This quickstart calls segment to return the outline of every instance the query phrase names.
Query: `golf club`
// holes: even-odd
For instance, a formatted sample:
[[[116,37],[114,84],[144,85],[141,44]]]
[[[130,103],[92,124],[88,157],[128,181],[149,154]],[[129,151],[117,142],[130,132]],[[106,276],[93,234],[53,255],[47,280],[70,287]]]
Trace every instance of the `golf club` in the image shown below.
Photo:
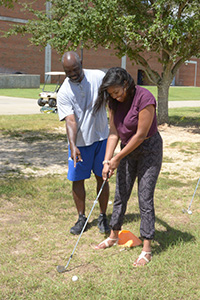
[[[200,176],[196,186],[195,191],[194,191],[192,199],[187,210],[185,209],[183,209],[184,214],[186,211],[188,214],[192,214],[191,206],[195,195],[197,189],[200,181]]]
[[[93,210],[96,204],[97,203],[102,191],[105,184],[107,180],[104,180],[102,185],[98,193],[97,197],[94,202],[92,208],[84,225],[77,241],[70,257],[66,265],[67,266],[63,266],[59,265],[57,267],[57,271],[60,273],[66,272],[66,270],[70,262],[71,258],[72,258],[76,248],[82,235],[90,217]]]

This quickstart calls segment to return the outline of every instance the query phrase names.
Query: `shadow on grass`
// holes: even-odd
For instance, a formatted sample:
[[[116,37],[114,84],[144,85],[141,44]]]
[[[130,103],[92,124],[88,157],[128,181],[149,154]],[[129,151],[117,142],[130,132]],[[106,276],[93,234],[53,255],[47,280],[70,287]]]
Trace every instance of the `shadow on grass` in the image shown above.
[[[158,254],[159,253],[166,250],[167,248],[180,243],[185,243],[190,242],[195,240],[194,236],[188,232],[184,232],[179,230],[172,227],[160,218],[156,217],[156,223],[162,226],[164,230],[156,230],[155,233],[155,237],[154,241],[157,242],[157,245],[153,245],[154,252]],[[138,214],[126,214],[124,220],[124,224],[134,222],[140,222],[140,215]]]
[[[161,219],[156,217],[156,223],[163,226],[166,229],[162,230],[156,230],[155,233],[155,238],[154,240],[159,243],[152,248],[154,248],[154,252],[158,254],[159,253],[166,250],[168,248],[182,243],[186,243],[190,242],[195,241],[195,237],[190,233],[186,231],[182,231],[174,228],[170,226],[166,222]]]
[[[182,115],[178,115],[174,114],[174,115],[169,116],[169,125],[171,125],[181,127],[197,127],[191,132],[199,134],[200,132],[200,118],[199,116],[195,117],[186,116]],[[199,109],[198,113],[199,115],[199,111],[200,111]]]
[[[3,129],[5,130],[1,130],[2,135],[8,138],[17,139],[21,141],[22,142],[28,143],[32,143],[40,141],[57,141],[64,140],[67,142],[66,134],[62,133],[58,133],[50,132],[43,130],[17,130]]]
[[[190,233],[185,231],[185,232],[179,230],[172,227],[160,218],[156,217],[156,223],[162,226],[164,230],[156,230],[155,233],[155,238],[154,240],[156,243],[152,245],[153,251],[153,252],[157,254],[164,251],[170,247],[176,246],[179,244],[183,243],[187,243],[195,240],[194,236]],[[140,214],[126,214],[124,218],[124,222],[123,225],[128,224],[126,223],[139,222],[140,220]],[[89,227],[96,226],[97,226],[98,219],[94,219],[90,224],[89,222]],[[107,217],[110,222],[111,215],[110,213]]]
[[[138,214],[127,214],[124,216],[124,220],[123,224],[125,224],[133,222],[138,222],[136,221],[140,220],[140,215]],[[93,219],[93,221],[89,223],[90,227],[95,226],[97,226],[98,221],[97,217],[96,219]],[[107,214],[108,223],[109,221],[110,223],[111,215],[113,214],[109,213],[111,214]]]
[[[152,246],[154,253],[158,254],[159,253],[166,250],[168,248],[181,243],[187,243],[195,240],[194,236],[188,232],[184,232],[179,230],[172,227],[160,218],[156,217],[156,223],[164,227],[163,230],[156,230],[155,233],[155,237],[154,241],[158,243]],[[133,222],[137,222],[140,221],[140,215],[138,214],[127,214],[124,220],[124,224]]]
[[[41,169],[41,168],[46,169],[47,167],[51,167],[59,169],[62,168],[67,168],[68,162],[67,158],[68,156],[67,143],[67,139],[65,134],[57,133],[53,133],[34,130],[22,130],[17,131],[13,130],[11,131],[7,130],[2,133],[3,135],[0,142],[1,152],[1,164],[0,168],[1,174],[10,174],[15,172],[17,174],[24,174],[24,171],[27,167],[32,168],[34,172]]]

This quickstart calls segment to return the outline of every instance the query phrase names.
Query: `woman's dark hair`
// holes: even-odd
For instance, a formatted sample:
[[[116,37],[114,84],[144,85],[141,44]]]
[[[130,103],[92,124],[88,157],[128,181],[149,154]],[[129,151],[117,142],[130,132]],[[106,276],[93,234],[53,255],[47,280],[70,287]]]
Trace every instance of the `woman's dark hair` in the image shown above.
[[[133,98],[134,96],[135,87],[135,83],[133,79],[129,73],[124,69],[119,67],[113,67],[108,70],[102,81],[102,83],[98,91],[98,96],[96,102],[94,106],[94,112],[96,113],[102,106],[107,104],[108,102],[109,107],[115,110],[117,106],[117,101],[111,97],[107,91],[107,89],[111,86],[122,86],[126,87],[126,98]]]

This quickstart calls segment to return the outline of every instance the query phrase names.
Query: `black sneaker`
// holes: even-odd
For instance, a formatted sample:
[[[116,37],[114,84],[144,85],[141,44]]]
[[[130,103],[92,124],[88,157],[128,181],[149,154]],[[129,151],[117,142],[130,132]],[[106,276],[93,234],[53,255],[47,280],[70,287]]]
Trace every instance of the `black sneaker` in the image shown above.
[[[98,218],[98,226],[100,233],[110,233],[110,227],[109,227],[107,219],[106,214],[101,213]]]
[[[70,233],[76,235],[80,234],[82,230],[87,219],[85,216],[85,215],[80,214],[78,220],[75,224],[70,230]],[[87,227],[87,224],[86,227],[84,230],[85,231]]]

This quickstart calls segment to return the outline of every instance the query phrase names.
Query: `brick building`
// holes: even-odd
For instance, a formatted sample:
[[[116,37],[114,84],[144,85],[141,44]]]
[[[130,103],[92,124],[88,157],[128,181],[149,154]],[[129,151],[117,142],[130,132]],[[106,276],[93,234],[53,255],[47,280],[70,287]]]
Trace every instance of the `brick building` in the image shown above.
[[[1,37],[0,42],[0,73],[12,73],[39,74],[41,83],[44,82],[44,75],[46,71],[63,71],[59,56],[55,50],[51,50],[48,46],[46,49],[38,49],[40,47],[32,46],[31,47],[27,36],[23,37],[19,36],[12,36],[6,39]],[[119,59],[115,56],[113,51],[99,47],[98,51],[92,50],[83,50],[83,68],[102,69],[107,69],[114,66],[124,66],[124,60]],[[188,63],[183,65],[178,71],[172,85],[183,86],[200,86],[200,59],[192,58]],[[8,9],[0,6],[0,29],[6,32],[10,26],[15,23],[17,24],[24,23],[33,16],[22,10],[20,6],[16,3],[13,9]],[[136,83],[146,85],[150,84],[141,66],[134,64],[127,59],[126,60],[126,69],[133,77]],[[40,10],[46,11],[45,0],[35,1],[34,8]],[[154,69],[161,73],[161,67],[155,58],[152,56],[151,60],[149,60]],[[80,57],[82,52],[78,51],[80,55]],[[25,3],[32,2],[29,0]],[[148,57],[148,53],[144,56]]]

